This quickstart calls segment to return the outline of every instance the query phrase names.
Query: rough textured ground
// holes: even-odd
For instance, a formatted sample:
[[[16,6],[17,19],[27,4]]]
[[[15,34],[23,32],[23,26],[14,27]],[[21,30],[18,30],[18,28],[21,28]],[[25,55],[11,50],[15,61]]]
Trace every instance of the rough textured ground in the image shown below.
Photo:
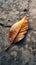
[[[36,65],[36,0],[0,0],[0,65]],[[10,43],[8,33],[9,35],[9,30],[12,24],[13,24],[18,21],[24,16],[26,15],[27,16],[29,24],[29,28],[28,33],[27,33],[25,38],[18,43],[17,43],[13,45],[12,44],[8,51],[4,52],[6,51],[3,51],[3,47],[4,49],[7,45],[8,44],[9,46]]]

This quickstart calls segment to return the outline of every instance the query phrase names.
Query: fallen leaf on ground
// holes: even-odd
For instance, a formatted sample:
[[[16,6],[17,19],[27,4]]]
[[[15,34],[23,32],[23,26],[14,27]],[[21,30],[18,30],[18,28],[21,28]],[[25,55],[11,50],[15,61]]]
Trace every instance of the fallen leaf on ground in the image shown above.
[[[26,33],[27,33],[28,27],[28,21],[26,16],[24,17],[19,21],[12,25],[9,32],[9,40],[11,41],[10,45],[14,42],[14,43],[18,42],[24,38]],[[10,47],[9,45],[5,50],[9,47]]]

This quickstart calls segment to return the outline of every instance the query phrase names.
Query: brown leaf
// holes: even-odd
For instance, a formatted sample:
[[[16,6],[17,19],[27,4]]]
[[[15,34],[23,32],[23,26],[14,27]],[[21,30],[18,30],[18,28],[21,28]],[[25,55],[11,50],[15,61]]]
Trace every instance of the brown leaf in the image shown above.
[[[12,26],[11,26],[9,34],[9,38],[12,43],[15,42],[13,43],[18,42],[25,37],[26,32],[27,34],[28,26],[28,22],[26,17],[26,15],[23,19],[16,23]]]
[[[11,41],[10,45],[6,45],[8,46],[3,50],[6,50],[10,47],[13,42],[15,43],[18,42],[25,37],[26,32],[27,34],[28,26],[28,21],[26,16],[24,17],[22,18],[24,19],[22,19],[11,26],[9,33],[9,40]]]

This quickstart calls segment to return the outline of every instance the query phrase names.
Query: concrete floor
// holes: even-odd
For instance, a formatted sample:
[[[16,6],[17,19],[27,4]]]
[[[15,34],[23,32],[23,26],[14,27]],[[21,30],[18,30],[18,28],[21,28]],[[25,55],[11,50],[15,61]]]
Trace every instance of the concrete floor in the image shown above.
[[[36,0],[0,0],[0,65],[7,65],[5,64],[10,65],[36,65]],[[11,45],[11,47],[6,51],[4,51],[2,50],[6,48],[6,46],[10,45],[9,36],[8,37],[10,26],[11,28],[11,25],[18,21],[22,18],[24,18],[22,17],[26,15],[27,16],[29,25],[29,29],[24,39],[17,43],[13,45]],[[29,47],[28,48],[28,46],[29,46]]]

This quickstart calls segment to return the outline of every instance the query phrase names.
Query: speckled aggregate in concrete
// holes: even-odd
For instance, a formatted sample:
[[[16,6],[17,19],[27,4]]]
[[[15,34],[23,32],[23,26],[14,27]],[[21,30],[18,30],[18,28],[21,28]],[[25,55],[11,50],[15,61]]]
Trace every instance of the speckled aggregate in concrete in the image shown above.
[[[0,65],[36,65],[36,0],[0,0]],[[5,51],[2,50],[6,47],[6,46],[10,44],[9,37],[9,30],[11,26],[11,25],[18,21],[24,16],[26,15],[27,16],[29,25],[29,29],[27,34],[26,35],[24,39],[17,43],[13,45],[10,45],[12,46],[8,49],[9,50],[5,52]]]

